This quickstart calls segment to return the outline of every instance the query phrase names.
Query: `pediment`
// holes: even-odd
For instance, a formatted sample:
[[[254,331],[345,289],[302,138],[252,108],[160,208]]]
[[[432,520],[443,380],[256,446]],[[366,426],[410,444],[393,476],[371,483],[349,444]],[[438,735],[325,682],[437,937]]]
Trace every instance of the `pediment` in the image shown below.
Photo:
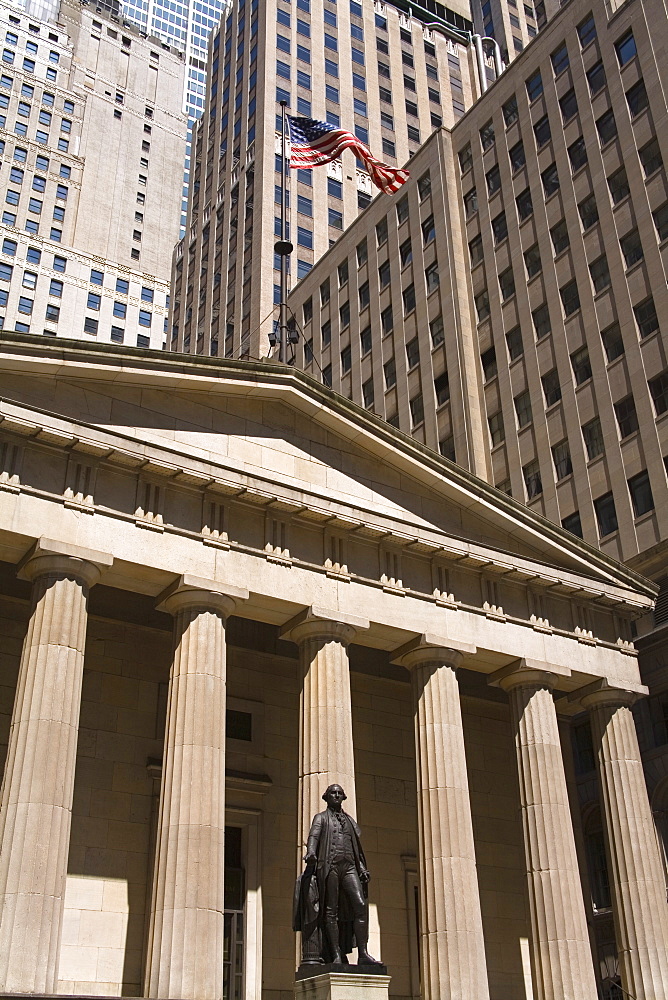
[[[4,429],[20,433],[21,421],[38,423],[48,417],[51,429],[62,433],[62,447],[96,451],[103,460],[132,466],[172,484],[213,489],[271,509],[419,551],[439,553],[490,571],[530,579],[540,566],[556,579],[588,581],[587,590],[613,588],[652,597],[653,586],[636,574],[340,396],[325,389],[303,373],[281,366],[162,355],[98,345],[94,349],[74,342],[54,343],[19,335],[4,335],[0,344],[0,395]]]

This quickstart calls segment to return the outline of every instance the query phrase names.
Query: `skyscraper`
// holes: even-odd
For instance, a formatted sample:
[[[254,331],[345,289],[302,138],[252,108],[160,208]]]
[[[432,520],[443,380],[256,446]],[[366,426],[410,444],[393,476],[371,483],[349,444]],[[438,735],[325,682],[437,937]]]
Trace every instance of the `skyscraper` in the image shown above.
[[[43,22],[4,3],[0,8],[0,21],[4,34],[0,80],[2,147],[7,163],[2,182],[3,198],[0,274],[0,320],[6,328],[162,348],[168,304],[170,251],[178,232],[178,213],[186,121],[180,110],[184,64],[183,55],[129,28],[122,28],[108,14],[69,0],[62,0]]]
[[[454,10],[435,3],[423,8],[350,0],[337,6],[332,0],[299,0],[294,9],[284,0],[272,0],[260,10],[258,0],[235,2],[212,42],[209,60],[209,105],[196,130],[187,234],[176,252],[171,347],[188,352],[256,356],[267,351],[278,290],[278,262],[272,250],[278,231],[276,203],[280,184],[280,102],[285,100],[291,113],[327,121],[349,129],[389,164],[402,165],[434,129],[454,125],[480,93],[467,3]],[[317,171],[293,171],[290,180],[290,231],[294,249],[290,279],[293,287],[370,202],[376,192],[366,171],[347,153],[342,160]]]

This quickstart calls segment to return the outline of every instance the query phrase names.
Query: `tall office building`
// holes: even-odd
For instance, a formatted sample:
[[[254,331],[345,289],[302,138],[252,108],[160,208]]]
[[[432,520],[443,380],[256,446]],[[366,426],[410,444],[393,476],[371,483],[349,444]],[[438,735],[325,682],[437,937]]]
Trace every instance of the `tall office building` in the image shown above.
[[[162,348],[168,307],[170,251],[177,236],[182,162],[185,145],[185,118],[180,110],[184,64],[181,54],[80,4],[64,0],[44,22],[5,4],[0,7],[3,41],[0,92],[2,138],[5,166],[2,176],[3,199],[0,270],[0,317],[4,328]]]
[[[186,352],[232,356],[266,354],[278,289],[278,260],[274,257],[280,185],[280,101],[286,101],[292,114],[310,116],[350,129],[387,163],[402,165],[434,129],[453,126],[480,93],[475,58],[467,33],[472,29],[467,3],[454,10],[430,2],[429,9],[410,7],[401,0],[393,5],[352,0],[337,5],[331,0],[301,0],[293,7],[285,0],[272,0],[260,9],[258,0],[236,2],[212,42],[209,65],[209,104],[196,132],[187,234],[176,252],[171,347]],[[323,170],[293,172],[290,182],[290,230],[295,249],[290,280],[295,285],[377,194],[366,171],[348,154]]]
[[[302,332],[293,361],[347,396],[565,528],[653,579],[660,587],[656,612],[640,621],[634,633],[643,676],[652,694],[635,708],[659,836],[668,845],[666,757],[668,742],[668,678],[664,664],[668,615],[668,441],[667,292],[668,202],[665,84],[666,62],[654,39],[668,35],[665,8],[652,0],[634,0],[617,8],[571,0],[456,126],[433,135],[412,159],[412,178],[397,195],[377,199],[293,291],[288,302]],[[617,968],[600,809],[591,777],[595,756],[587,720],[575,725],[575,769],[582,805],[582,838],[590,864],[590,923],[602,967]],[[490,610],[508,608],[513,589],[498,579],[487,594]],[[552,628],[544,600],[538,599],[533,612],[537,627]],[[583,657],[596,626],[582,623]]]
[[[146,33],[159,38],[170,46],[184,53],[187,68],[183,83],[182,108],[189,120],[189,131],[184,170],[181,212],[181,229],[186,225],[187,197],[191,163],[191,136],[196,120],[201,116],[205,103],[206,83],[207,47],[210,33],[218,24],[222,14],[228,5],[228,0],[185,0],[178,2],[171,0],[128,0],[121,5],[124,18],[134,23]]]

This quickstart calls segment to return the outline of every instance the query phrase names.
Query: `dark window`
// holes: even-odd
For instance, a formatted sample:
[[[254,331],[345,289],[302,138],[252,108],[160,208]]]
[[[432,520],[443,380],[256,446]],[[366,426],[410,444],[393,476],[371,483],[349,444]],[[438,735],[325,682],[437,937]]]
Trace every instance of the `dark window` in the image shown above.
[[[532,102],[543,93],[543,88],[542,79],[540,71],[536,71],[530,78],[526,80],[526,88],[529,101]]]
[[[592,371],[589,354],[587,347],[582,347],[570,355],[571,362],[575,379],[576,385],[580,385],[592,377]]]
[[[367,325],[360,333],[360,343],[362,356],[368,354],[372,348],[372,336],[371,327]]]
[[[595,292],[599,293],[611,285],[611,279],[606,255],[604,254],[589,265],[589,268]]]
[[[602,61],[597,61],[587,72],[587,78],[591,95],[593,96],[604,88],[606,84],[606,76],[604,67]]]
[[[658,237],[660,241],[668,239],[668,202],[666,202],[656,210],[652,214]]]
[[[396,384],[396,368],[395,359],[391,358],[385,363],[383,367],[386,390],[388,390]]]
[[[632,31],[630,30],[615,43],[615,48],[620,66],[621,68],[632,59],[634,58],[637,52],[635,40]]]
[[[552,53],[551,58],[553,68],[555,75],[558,75],[566,69],[569,65],[569,60],[568,51],[565,41]]]
[[[633,308],[641,339],[649,335],[659,329],[659,323],[654,301],[652,295],[645,300]]]
[[[580,309],[580,301],[577,286],[577,281],[574,279],[559,289],[566,318]]]
[[[638,230],[636,228],[620,239],[620,244],[627,268],[631,267],[635,264],[643,259],[644,255],[642,244]]]
[[[437,407],[448,401],[450,396],[448,373],[444,372],[434,380],[434,385]]]
[[[509,157],[513,173],[526,164],[526,157],[523,143],[520,141],[509,150]]]
[[[663,162],[657,138],[654,138],[639,150],[639,157],[646,177],[650,176],[654,172],[662,167]]]
[[[506,440],[505,439],[505,432],[503,420],[503,416],[501,411],[498,411],[488,417],[488,423],[492,448]]]
[[[331,322],[328,320],[322,324],[321,329],[321,340],[323,349],[331,343]]]
[[[419,345],[418,338],[416,337],[406,344],[406,352],[408,369],[410,370],[419,364]]]
[[[562,96],[559,101],[562,117],[564,123],[568,121],[576,115],[578,111],[577,99],[574,89],[570,89],[567,93]]]
[[[235,739],[250,742],[252,741],[252,717],[251,713],[244,712],[230,709],[226,709],[226,730],[225,734],[227,738]]]
[[[403,267],[407,265],[412,259],[412,244],[410,238],[402,243],[399,248],[401,265]]]
[[[458,155],[461,173],[463,174],[471,168],[473,163],[472,153],[470,144],[469,144],[459,151]]]
[[[480,130],[480,137],[482,149],[486,150],[492,146],[495,142],[494,127],[492,121],[488,121]]]
[[[358,288],[359,304],[360,311],[364,310],[369,305],[370,297],[369,283],[367,280]]]
[[[495,164],[486,174],[487,187],[490,195],[495,193],[501,186],[501,180],[499,166]]]
[[[616,322],[600,332],[608,363],[612,361],[624,354],[624,345],[620,330],[619,324]]]
[[[345,374],[349,372],[351,368],[351,348],[348,344],[341,352],[341,373]]]
[[[478,211],[478,206],[476,188],[472,188],[465,194],[463,199],[466,218],[469,219]]]
[[[581,538],[583,537],[580,515],[578,511],[577,511],[562,520],[562,526],[564,529]]]
[[[515,285],[512,267],[510,267],[503,271],[499,276],[499,284],[501,293],[501,297],[504,302],[510,298],[515,294]]]
[[[562,393],[557,369],[555,368],[541,378],[546,405],[549,407],[559,401],[562,397]]]
[[[535,244],[524,252],[524,257],[527,275],[530,278],[539,273],[542,269],[542,265],[539,247]]]
[[[602,428],[599,417],[597,417],[582,426],[583,437],[587,453],[588,460],[592,460],[600,455],[604,453],[604,442]]]
[[[374,402],[374,394],[373,377],[363,383],[362,388],[362,392],[363,404],[365,408],[369,408],[373,406]]]
[[[535,460],[525,465],[522,470],[526,489],[527,499],[530,500],[542,493],[542,482],[538,460]]]
[[[415,294],[415,288],[412,283],[402,291],[403,304],[404,316],[414,311],[416,303]]]
[[[541,177],[545,196],[547,199],[559,189],[560,183],[556,163],[553,163],[541,173]]]
[[[339,307],[340,327],[342,330],[349,326],[350,322],[350,303],[347,301]]]
[[[602,146],[612,140],[617,134],[617,127],[613,111],[610,109],[596,120],[596,127],[599,135],[599,139]]]
[[[582,221],[583,230],[586,231],[598,222],[599,216],[596,200],[594,195],[592,194],[579,203],[577,207]]]
[[[523,345],[521,329],[518,325],[506,333],[506,339],[509,357],[511,361],[519,357],[523,354]]]
[[[485,289],[475,296],[474,300],[479,323],[488,317],[490,313],[489,302],[489,298],[487,289]]]
[[[646,470],[628,479],[628,485],[635,517],[639,517],[648,512],[654,509],[654,502],[648,474]]]
[[[569,446],[567,440],[565,440],[555,445],[551,448],[555,471],[556,481],[561,481],[572,473],[572,464]]]
[[[421,202],[431,193],[431,180],[429,170],[418,179],[418,190],[419,198]]]
[[[641,78],[633,87],[626,91],[626,97],[631,117],[634,118],[650,105],[644,82]]]
[[[387,242],[388,234],[388,229],[387,218],[383,217],[376,225],[376,234],[377,246],[379,247]]]
[[[390,266],[389,261],[385,261],[380,265],[378,269],[379,279],[379,284],[381,289],[385,287],[389,284],[390,280]]]
[[[427,289],[427,295],[429,295],[438,288],[440,281],[440,276],[437,261],[433,261],[425,270],[425,277]]]
[[[422,229],[423,243],[425,246],[435,238],[434,216],[430,216],[425,220],[423,222],[421,228]]]
[[[516,96],[514,95],[502,105],[502,110],[506,127],[508,127],[518,120],[519,114],[517,100]]]
[[[593,14],[590,13],[578,26],[577,30],[582,48],[585,48],[589,43],[595,39],[597,34]]]
[[[544,303],[532,311],[532,317],[537,341],[543,337],[548,335],[551,331],[551,323],[549,311],[547,303]]]
[[[534,124],[534,131],[537,147],[540,148],[549,142],[551,134],[549,118],[546,114]]]
[[[570,241],[566,221],[562,219],[550,229],[550,233],[554,249],[555,255],[559,254],[569,247]]]
[[[390,305],[381,312],[381,324],[383,335],[389,334],[393,329],[393,315],[392,306]]]
[[[568,153],[571,164],[572,171],[574,172],[582,168],[588,161],[585,139],[581,136],[568,147]]]
[[[474,266],[482,261],[484,256],[482,239],[481,235],[478,235],[469,241],[469,249],[471,266]]]
[[[668,370],[649,380],[648,384],[655,408],[656,415],[659,416],[668,410]]]
[[[423,422],[424,418],[424,411],[423,398],[421,394],[419,394],[409,400],[409,406],[411,414],[411,420],[412,426],[416,426]]]
[[[481,354],[481,361],[485,382],[489,381],[497,375],[498,369],[495,348],[491,347]]]
[[[494,237],[495,246],[499,244],[508,236],[508,229],[505,211],[503,211],[493,219],[491,224]],[[481,248],[482,246],[482,241],[481,236],[477,238],[481,240]],[[480,258],[482,260],[482,253]]]
[[[529,187],[517,196],[516,201],[519,218],[523,221],[533,214],[533,208],[531,195]]]
[[[610,191],[613,204],[617,204],[629,195],[630,191],[628,180],[625,168],[621,167],[612,175],[608,179],[608,184]]]
[[[513,399],[517,416],[518,426],[520,429],[532,422],[532,410],[531,406],[530,395],[528,391],[524,391]]]
[[[594,506],[598,525],[599,535],[603,537],[617,530],[618,525],[614,500],[612,492],[608,492],[594,501]]]
[[[614,408],[619,429],[621,440],[627,437],[638,430],[638,420],[633,395],[631,394],[614,404]]]
[[[435,319],[430,322],[430,333],[433,347],[435,348],[444,342],[444,328],[442,316],[438,315]]]

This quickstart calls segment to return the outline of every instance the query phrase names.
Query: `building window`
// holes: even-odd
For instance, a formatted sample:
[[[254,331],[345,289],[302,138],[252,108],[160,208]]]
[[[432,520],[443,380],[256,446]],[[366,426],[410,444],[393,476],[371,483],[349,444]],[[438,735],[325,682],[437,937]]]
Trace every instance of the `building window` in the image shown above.
[[[653,218],[659,240],[662,241],[668,239],[668,201],[652,213]]]
[[[648,381],[648,384],[654,405],[655,410],[657,417],[668,410],[668,370]]]
[[[495,349],[496,348],[492,347],[481,353],[481,363],[485,382],[489,381],[498,374],[498,368]]]
[[[393,331],[393,315],[392,306],[390,305],[381,312],[381,327],[384,336]]]
[[[600,332],[608,363],[612,361],[624,354],[624,346],[620,330],[619,324],[616,322]]]
[[[589,268],[595,293],[599,293],[611,285],[611,280],[606,256],[605,254],[589,265]]]
[[[541,377],[546,406],[551,406],[558,402],[562,397],[562,392],[557,369],[555,368],[545,375]]]
[[[387,218],[383,217],[376,225],[376,236],[377,246],[379,247],[385,244],[388,238],[388,229]]]
[[[498,164],[496,164],[487,172],[486,176],[487,186],[489,195],[495,194],[494,193],[501,188],[501,181],[500,172]]]
[[[423,221],[421,227],[422,231],[423,243],[424,246],[428,245],[435,237],[435,232],[434,217],[430,216]]]
[[[630,30],[615,43],[615,49],[620,67],[625,65],[636,56],[637,52],[635,40],[632,31]]]
[[[524,147],[522,141],[518,141],[509,151],[509,155],[512,171],[515,172],[525,165],[526,161],[526,157]]]
[[[386,391],[393,387],[396,383],[396,368],[395,359],[391,358],[383,366],[385,386],[386,386]]]
[[[620,246],[628,269],[643,259],[644,255],[642,244],[638,230],[636,228],[620,239]]]
[[[431,180],[429,170],[418,179],[417,185],[419,198],[420,202],[424,201],[431,192]]]
[[[94,335],[98,334],[99,321],[91,317],[86,317],[84,321],[84,332]]]
[[[494,447],[502,443],[505,439],[505,430],[503,420],[503,416],[501,411],[498,411],[488,417],[488,422],[491,444]]]
[[[531,216],[533,212],[533,208],[531,195],[529,187],[517,196],[516,201],[519,218],[522,221]]]
[[[519,114],[517,99],[514,94],[502,105],[502,111],[506,127],[509,127],[518,120]]]
[[[567,317],[577,312],[580,308],[580,300],[576,280],[574,279],[559,289],[560,295],[562,302],[565,316]]]
[[[596,120],[596,126],[599,136],[601,147],[614,139],[617,134],[617,127],[613,111],[610,109]]]
[[[435,348],[444,342],[444,328],[442,316],[440,315],[430,322],[430,334],[433,348]]]
[[[368,355],[372,348],[372,335],[371,326],[369,325],[360,332],[360,347],[362,356]]]
[[[592,370],[588,351],[587,347],[583,347],[571,354],[571,362],[574,374],[576,385],[580,385],[592,377]]]
[[[568,440],[560,442],[552,447],[552,454],[555,471],[556,480],[558,482],[564,479],[572,473],[572,464]]]
[[[99,311],[101,302],[101,296],[95,293],[89,292],[87,300],[87,308],[97,311]]]
[[[322,324],[321,329],[321,343],[323,349],[328,346],[331,342],[331,322],[328,320]]]
[[[639,157],[646,177],[650,176],[662,167],[663,162],[657,138],[653,138],[639,150]]]
[[[537,148],[539,149],[548,143],[551,138],[551,130],[548,116],[546,114],[533,125]]]
[[[546,336],[551,332],[551,323],[548,304],[544,303],[531,312],[537,341]]]
[[[539,247],[535,244],[524,252],[524,259],[528,278],[531,278],[537,274],[542,270],[542,265]]]
[[[569,146],[567,150],[571,164],[571,168],[574,173],[587,164],[588,160],[585,139],[581,136]]]
[[[472,267],[476,265],[482,261],[484,257],[482,238],[482,235],[477,235],[468,244],[469,248],[470,260]]]
[[[63,282],[57,279],[50,279],[49,295],[56,297],[62,297],[63,290],[64,286]]]
[[[587,453],[588,460],[592,460],[604,453],[604,442],[602,428],[599,417],[597,417],[582,426],[583,437]]]
[[[485,289],[476,295],[474,300],[478,319],[478,324],[490,316],[489,296],[487,289]]]
[[[358,290],[359,306],[360,311],[362,311],[369,306],[370,300],[370,293],[369,282],[367,281],[360,285]]]
[[[648,107],[649,102],[647,93],[644,82],[641,78],[633,87],[626,91],[626,98],[631,118],[634,118],[641,113],[644,109]]]
[[[528,98],[530,103],[537,99],[543,92],[543,85],[540,71],[536,71],[533,75],[526,80],[526,89]]]
[[[538,460],[535,460],[523,466],[522,470],[526,489],[527,500],[531,500],[542,493],[542,482]]]
[[[103,285],[104,279],[104,272],[98,270],[92,269],[90,273],[90,283],[97,285]]]
[[[465,194],[463,200],[466,218],[470,219],[478,210],[477,194],[475,186]]]
[[[651,296],[633,308],[641,340],[655,331],[659,329],[659,322],[653,298]]]
[[[419,364],[420,357],[419,352],[419,344],[417,336],[406,344],[406,353],[408,370],[411,370]]]
[[[618,527],[615,505],[612,492],[609,492],[594,500],[594,507],[597,520],[599,535],[602,538],[616,531]]]
[[[518,325],[506,333],[506,341],[510,361],[514,360],[523,354],[523,345],[521,329]]]
[[[424,411],[423,398],[421,394],[419,394],[409,400],[409,405],[411,416],[411,421],[412,427],[416,427],[424,421]]]
[[[427,295],[429,295],[439,287],[440,281],[438,262],[434,260],[425,270],[425,276],[427,291]]]
[[[628,483],[634,514],[636,518],[654,509],[654,502],[648,474],[646,470],[629,479]]]
[[[556,163],[554,163],[549,166],[541,173],[541,177],[546,200],[560,188],[560,182]]]
[[[606,76],[604,67],[602,61],[598,61],[588,70],[586,74],[589,86],[591,96],[593,96],[602,90],[606,84]]]
[[[402,268],[412,261],[412,244],[410,238],[402,243],[399,248],[401,264]]]
[[[597,33],[593,14],[590,13],[579,25],[577,29],[581,46],[583,49],[595,39]]]
[[[551,60],[555,76],[557,76],[569,67],[569,58],[567,46],[564,41],[551,55]]]
[[[614,405],[614,409],[619,429],[620,438],[624,439],[638,430],[638,419],[633,394],[629,395]]]
[[[567,93],[562,96],[559,100],[563,123],[566,123],[576,115],[578,111],[577,99],[574,89],[570,89]]]
[[[390,284],[390,265],[389,261],[385,261],[378,267],[379,285],[381,289]]]
[[[616,205],[624,199],[630,194],[630,190],[627,176],[625,168],[623,166],[607,179],[613,205]]]
[[[143,327],[150,327],[152,322],[152,313],[148,311],[139,309],[139,325]]]
[[[458,156],[461,175],[465,174],[473,166],[473,158],[470,144],[467,144],[463,149],[459,151]]]
[[[350,305],[348,300],[339,307],[340,329],[344,329],[348,327],[350,323]]]
[[[370,378],[362,384],[362,398],[364,407],[368,409],[372,407],[374,403],[374,393],[373,378]]]
[[[491,120],[480,129],[480,138],[483,151],[488,149],[495,143],[494,127]]]
[[[351,348],[348,344],[341,352],[341,371],[342,375],[346,374],[350,371],[351,367]]]
[[[502,302],[506,301],[515,295],[515,285],[512,267],[509,267],[498,276]]]
[[[581,522],[579,511],[577,511],[562,520],[562,526],[564,529],[581,538],[583,537]]]

